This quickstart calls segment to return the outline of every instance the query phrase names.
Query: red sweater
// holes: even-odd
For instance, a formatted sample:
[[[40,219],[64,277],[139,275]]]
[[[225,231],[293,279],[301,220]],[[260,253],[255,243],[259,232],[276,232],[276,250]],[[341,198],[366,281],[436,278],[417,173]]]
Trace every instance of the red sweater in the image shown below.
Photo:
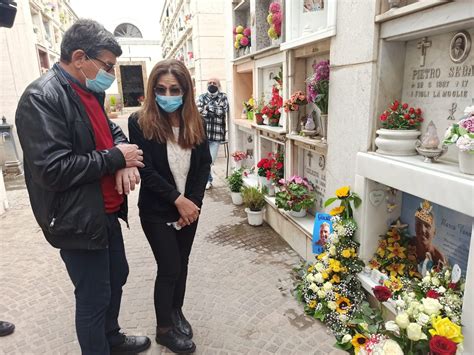
[[[70,83],[79,96],[85,108],[93,128],[96,145],[96,150],[103,150],[112,148],[114,145],[113,138],[105,115],[103,110],[95,96],[74,83]],[[115,175],[106,175],[101,178],[101,187],[104,200],[105,209],[106,213],[113,213],[118,211],[123,201],[123,196],[118,194],[117,190],[115,188]]]

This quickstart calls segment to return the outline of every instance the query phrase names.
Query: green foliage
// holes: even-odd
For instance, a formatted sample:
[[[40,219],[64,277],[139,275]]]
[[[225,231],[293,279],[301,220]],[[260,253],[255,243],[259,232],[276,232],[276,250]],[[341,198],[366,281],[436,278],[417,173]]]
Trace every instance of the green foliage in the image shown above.
[[[112,106],[116,106],[117,100],[115,96],[111,96],[110,99],[110,105]]]
[[[231,191],[236,193],[241,192],[241,191],[243,184],[243,169],[239,169],[234,171],[231,175],[227,177],[228,184]]]
[[[265,200],[264,193],[257,188],[255,187],[244,187],[242,190],[242,196],[244,205],[252,211],[261,211],[265,205],[266,201]]]

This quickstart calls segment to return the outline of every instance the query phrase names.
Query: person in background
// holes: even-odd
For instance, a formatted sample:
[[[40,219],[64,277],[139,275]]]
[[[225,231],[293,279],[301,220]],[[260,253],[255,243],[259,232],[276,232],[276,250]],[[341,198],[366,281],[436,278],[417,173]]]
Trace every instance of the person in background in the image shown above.
[[[197,105],[199,112],[206,122],[206,127],[209,143],[209,147],[212,159],[212,163],[213,165],[217,157],[220,144],[226,139],[226,119],[229,109],[228,99],[226,94],[220,91],[221,87],[219,79],[215,78],[210,78],[207,83],[207,92],[199,96],[197,103]],[[212,187],[213,178],[212,171],[209,174],[208,181],[206,186],[206,190]]]
[[[127,204],[123,193],[127,194],[139,181],[138,167],[143,167],[143,152],[135,145],[129,144],[121,129],[107,118],[103,107],[105,91],[115,81],[114,68],[122,50],[112,34],[97,22],[90,20],[78,20],[65,33],[61,43],[60,63],[56,63],[51,70],[28,86],[19,101],[16,116],[16,125],[24,156],[25,179],[33,212],[48,242],[59,250],[75,289],[76,307],[76,330],[82,354],[137,353],[145,350],[151,345],[150,338],[143,336],[127,336],[121,332],[118,320],[123,287],[126,282],[129,271],[119,218],[127,220]]]
[[[157,323],[156,334],[156,341],[176,353],[190,353],[195,351],[196,346],[192,340],[193,331],[182,310],[184,301],[187,278],[189,257],[195,236],[206,185],[209,176],[211,160],[204,122],[200,116],[194,100],[192,80],[188,70],[182,62],[173,59],[161,61],[152,69],[148,82],[143,108],[129,117],[129,139],[143,149],[145,167],[139,169],[142,180],[138,204],[142,227],[155,257],[158,268],[154,290],[154,300]]]

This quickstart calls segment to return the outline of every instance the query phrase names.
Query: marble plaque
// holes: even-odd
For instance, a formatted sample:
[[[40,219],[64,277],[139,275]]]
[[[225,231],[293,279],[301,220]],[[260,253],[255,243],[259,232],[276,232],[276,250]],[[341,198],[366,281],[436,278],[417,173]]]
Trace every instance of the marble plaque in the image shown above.
[[[317,31],[323,30],[327,27],[328,19],[327,20],[328,12],[328,2],[333,0],[286,0],[286,6],[292,8],[290,9],[291,17],[287,32],[287,40],[290,41],[305,36],[309,35]]]
[[[474,103],[474,50],[472,49],[467,57],[460,63],[456,63],[451,60],[451,41],[458,31],[445,34],[423,38],[407,42],[402,100],[412,106],[422,108],[424,120],[421,129],[422,133],[426,132],[426,128],[431,119],[435,124],[441,141],[448,126],[457,121],[463,116],[464,109]],[[450,147],[445,159],[456,161],[458,152],[454,146]],[[474,39],[474,28],[464,30]]]
[[[326,185],[325,156],[309,150],[304,149],[300,149],[299,152],[303,154],[303,177],[305,177],[314,184],[316,193],[316,201],[315,205],[317,211],[323,210],[324,197],[326,192]]]

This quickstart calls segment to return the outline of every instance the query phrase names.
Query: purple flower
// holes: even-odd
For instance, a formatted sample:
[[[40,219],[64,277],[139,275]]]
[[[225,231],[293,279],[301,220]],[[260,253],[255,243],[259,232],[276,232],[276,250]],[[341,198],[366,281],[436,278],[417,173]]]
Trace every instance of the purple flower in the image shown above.
[[[471,133],[474,133],[474,116],[471,116],[471,117],[464,119],[459,122],[459,125]]]

